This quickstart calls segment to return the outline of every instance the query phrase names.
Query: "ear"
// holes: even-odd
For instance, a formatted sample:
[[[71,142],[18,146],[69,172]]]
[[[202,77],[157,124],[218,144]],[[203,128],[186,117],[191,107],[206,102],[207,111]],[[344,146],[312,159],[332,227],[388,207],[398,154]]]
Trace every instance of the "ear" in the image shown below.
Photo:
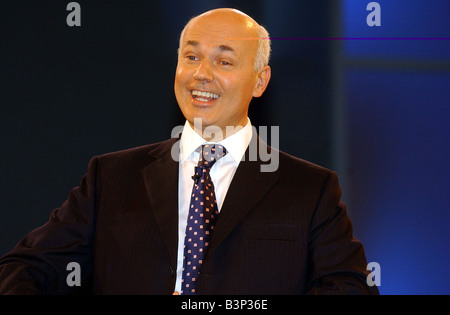
[[[257,80],[253,93],[253,97],[259,97],[263,94],[266,89],[271,77],[271,69],[269,66],[265,66],[260,70],[259,71],[257,75]]]

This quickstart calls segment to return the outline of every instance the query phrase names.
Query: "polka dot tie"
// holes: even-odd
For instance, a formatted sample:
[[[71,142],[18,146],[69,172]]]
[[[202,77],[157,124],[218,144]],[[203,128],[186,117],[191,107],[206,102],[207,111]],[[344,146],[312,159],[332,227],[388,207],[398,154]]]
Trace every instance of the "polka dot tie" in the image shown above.
[[[209,243],[216,219],[218,215],[218,211],[213,183],[210,177],[210,170],[216,161],[225,156],[226,152],[225,148],[221,145],[215,145],[207,144],[202,146],[201,156],[194,177],[193,175],[194,182],[186,228],[183,265],[182,288],[182,294],[187,295],[192,295],[196,294],[196,285],[200,269]]]

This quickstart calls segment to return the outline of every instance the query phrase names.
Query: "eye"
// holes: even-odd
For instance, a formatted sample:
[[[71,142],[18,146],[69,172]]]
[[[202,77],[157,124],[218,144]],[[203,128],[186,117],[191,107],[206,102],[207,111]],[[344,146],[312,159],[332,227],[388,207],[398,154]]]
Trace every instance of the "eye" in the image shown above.
[[[229,66],[232,64],[228,61],[219,61],[219,64],[222,66]]]
[[[196,61],[200,59],[197,57],[192,55],[189,55],[185,57],[190,61]]]

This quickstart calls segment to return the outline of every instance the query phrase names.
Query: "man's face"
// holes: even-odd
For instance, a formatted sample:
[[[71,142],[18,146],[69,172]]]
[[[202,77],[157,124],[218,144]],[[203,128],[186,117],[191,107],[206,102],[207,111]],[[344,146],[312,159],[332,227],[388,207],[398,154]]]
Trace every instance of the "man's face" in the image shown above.
[[[239,16],[233,18],[217,15],[197,18],[189,24],[181,41],[174,87],[176,97],[182,113],[192,126],[194,126],[194,118],[201,118],[203,128],[210,126],[218,126],[224,133],[227,126],[244,126],[247,121],[248,108],[252,97],[259,97],[267,85],[267,81],[261,86],[261,71],[254,72],[254,64],[257,48],[257,40],[240,40],[236,38],[248,38],[255,37],[255,25]],[[266,72],[270,72],[270,68],[267,67]]]

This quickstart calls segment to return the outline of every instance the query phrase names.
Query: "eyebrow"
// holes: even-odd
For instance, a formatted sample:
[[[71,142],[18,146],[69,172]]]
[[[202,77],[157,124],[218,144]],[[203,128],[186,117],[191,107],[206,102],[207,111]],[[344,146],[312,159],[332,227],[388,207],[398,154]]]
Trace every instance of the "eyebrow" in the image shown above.
[[[229,51],[233,53],[235,52],[233,48],[227,45],[219,45],[218,48],[222,51]]]
[[[235,50],[231,47],[227,45],[226,45],[223,44],[216,47],[221,51],[229,51],[235,54]],[[193,40],[188,40],[186,43],[186,45],[195,46],[193,47],[197,47],[201,44],[197,41]]]
[[[199,45],[199,42],[192,40],[188,40],[186,43],[186,45],[190,45],[195,47]]]

